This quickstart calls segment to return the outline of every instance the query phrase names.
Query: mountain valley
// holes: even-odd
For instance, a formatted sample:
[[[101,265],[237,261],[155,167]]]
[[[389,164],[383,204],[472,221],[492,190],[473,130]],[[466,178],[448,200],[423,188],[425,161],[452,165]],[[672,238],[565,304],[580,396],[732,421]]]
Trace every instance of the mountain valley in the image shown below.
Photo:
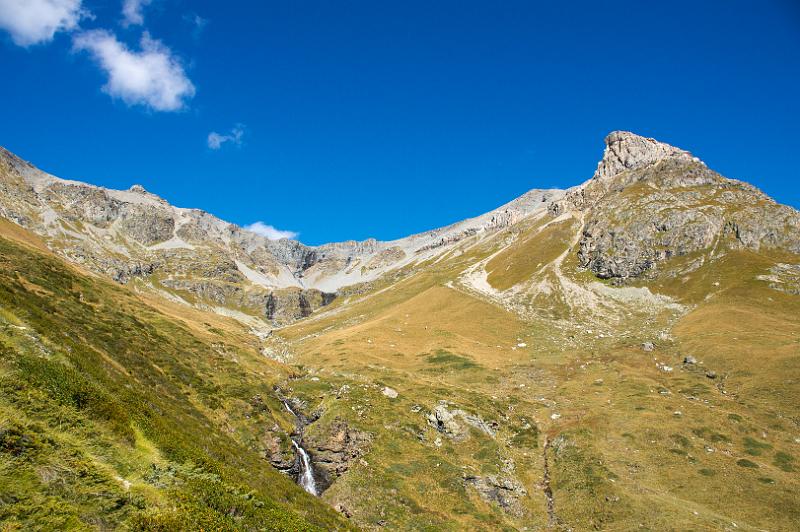
[[[569,190],[534,190],[484,215],[394,241],[351,241],[311,247],[290,239],[270,240],[196,209],[177,208],[138,185],[119,192],[51,176],[4,149],[0,156],[0,529],[289,530],[794,530],[800,515],[800,211],[777,203],[752,185],[723,177],[685,150],[627,132],[612,132],[594,176]]]

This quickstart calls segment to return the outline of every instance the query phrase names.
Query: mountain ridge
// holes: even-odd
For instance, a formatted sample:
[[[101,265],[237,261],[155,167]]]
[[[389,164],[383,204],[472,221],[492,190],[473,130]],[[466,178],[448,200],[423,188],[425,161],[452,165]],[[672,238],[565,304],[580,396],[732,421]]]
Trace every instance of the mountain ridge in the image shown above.
[[[609,194],[619,194],[642,179],[642,171],[657,165],[674,165],[680,178],[658,185],[679,188],[709,184],[739,187],[756,198],[772,201],[754,187],[720,177],[690,153],[656,140],[617,130],[605,138],[606,149],[592,178],[565,191],[534,189],[485,214],[392,241],[354,240],[311,246],[290,239],[270,240],[198,209],[178,208],[136,184],[124,192],[59,178],[39,170],[3,148],[0,152],[7,174],[0,197],[0,214],[38,232],[64,256],[124,284],[139,279],[169,296],[187,303],[236,312],[240,316],[265,316],[278,325],[302,318],[333,300],[337,292],[349,286],[373,282],[392,271],[396,272],[442,255],[466,238],[489,235],[546,211],[553,217],[565,212],[586,210]],[[673,255],[694,251],[700,244],[665,252],[623,249],[632,243],[608,243],[612,229],[594,220],[587,221],[600,237],[580,240],[582,265],[605,277],[622,279],[641,275],[654,264]],[[753,218],[770,219],[762,211],[732,224],[720,221],[702,229],[702,245],[722,230],[731,232],[747,246],[757,248],[762,244],[788,246],[794,237],[781,241],[775,226],[753,227]],[[778,206],[784,224],[798,228],[800,220],[796,210]],[[676,215],[651,222],[656,226],[680,226],[687,222],[685,216]],[[660,236],[637,227],[631,240],[651,241]],[[636,264],[617,267],[609,254],[621,254]],[[216,263],[215,267],[197,270],[196,263]],[[746,203],[755,199],[738,197]]]
[[[800,219],[796,210],[776,203],[753,186],[723,177],[683,150],[625,132],[613,132],[595,176],[566,191],[533,191],[490,213],[434,231],[390,242],[352,242],[312,248],[290,241],[272,244],[208,215],[170,207],[139,188],[115,193],[21,174],[0,157],[0,213],[21,223],[0,220],[0,387],[0,452],[12,455],[9,469],[0,470],[0,488],[13,496],[0,500],[0,517],[30,528],[54,522],[124,524],[144,529],[227,529],[340,527],[455,530],[722,529],[793,530],[800,516],[800,417]],[[75,452],[97,481],[92,485],[73,472]],[[48,501],[50,514],[25,501]],[[293,480],[319,494],[313,500]],[[282,274],[291,286],[275,287]]]

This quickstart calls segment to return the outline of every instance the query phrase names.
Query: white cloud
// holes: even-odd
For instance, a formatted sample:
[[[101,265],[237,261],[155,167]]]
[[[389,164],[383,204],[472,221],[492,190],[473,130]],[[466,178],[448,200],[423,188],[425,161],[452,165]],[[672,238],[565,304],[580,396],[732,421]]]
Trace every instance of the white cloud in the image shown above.
[[[277,240],[285,238],[294,239],[300,234],[297,232],[277,229],[271,225],[263,224],[265,223],[259,221],[252,224],[245,226],[244,229],[260,235],[270,240]]]
[[[243,125],[237,124],[230,132],[229,134],[222,134],[215,132],[208,133],[207,141],[208,147],[213,150],[217,150],[221,148],[224,143],[229,142],[237,146],[241,145],[244,132]]]
[[[73,40],[73,48],[78,51],[83,50],[90,52],[99,65],[108,74],[108,80],[102,89],[111,96],[120,98],[128,105],[143,105],[159,111],[176,111],[183,108],[186,100],[194,96],[195,89],[177,58],[172,54],[171,50],[145,32],[141,40],[141,51],[130,50],[111,33],[105,30],[92,30],[77,34]]]
[[[75,30],[78,26],[79,21],[83,18],[93,16],[88,11],[82,8],[82,0],[0,0],[0,28],[4,29],[9,32],[15,44],[26,47],[32,45],[51,41],[57,32]]]
[[[124,0],[122,8],[123,19],[123,23],[125,26],[136,25],[143,25],[144,21],[143,8],[150,4],[153,0]]]

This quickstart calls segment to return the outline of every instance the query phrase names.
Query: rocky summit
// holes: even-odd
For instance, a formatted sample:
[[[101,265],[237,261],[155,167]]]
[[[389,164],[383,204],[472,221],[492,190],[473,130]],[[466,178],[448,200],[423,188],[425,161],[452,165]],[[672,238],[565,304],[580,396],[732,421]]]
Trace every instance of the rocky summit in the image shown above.
[[[796,530],[800,509],[800,214],[745,182],[724,178],[688,151],[625,131],[609,133],[596,173],[570,190],[533,190],[484,215],[393,241],[349,241],[310,247],[290,239],[270,240],[200,210],[176,207],[139,185],[116,191],[49,175],[3,148],[0,152],[0,521],[8,529],[260,530],[367,529],[450,530]]]

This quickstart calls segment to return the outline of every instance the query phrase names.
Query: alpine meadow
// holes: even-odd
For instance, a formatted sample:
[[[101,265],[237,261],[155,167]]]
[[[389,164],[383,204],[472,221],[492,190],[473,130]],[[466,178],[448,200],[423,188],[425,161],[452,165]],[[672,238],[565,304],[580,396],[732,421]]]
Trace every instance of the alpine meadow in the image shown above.
[[[417,531],[795,531],[800,529],[800,212],[796,210],[800,57],[800,10],[779,1],[639,7],[576,2],[570,9],[520,2],[303,4],[153,0],[0,0],[1,87],[0,150],[0,532],[65,530],[208,531],[412,530]]]

